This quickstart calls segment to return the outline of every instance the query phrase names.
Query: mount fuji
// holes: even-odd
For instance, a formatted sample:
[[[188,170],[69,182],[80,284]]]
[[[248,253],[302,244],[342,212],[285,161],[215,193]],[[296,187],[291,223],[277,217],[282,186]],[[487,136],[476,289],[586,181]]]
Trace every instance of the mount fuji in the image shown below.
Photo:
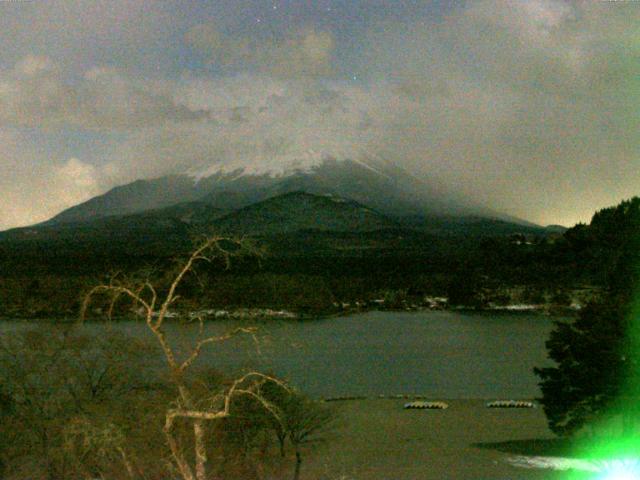
[[[222,212],[231,212],[269,198],[293,192],[339,197],[358,202],[385,215],[396,217],[477,216],[514,221],[518,220],[493,212],[469,199],[448,190],[432,179],[417,177],[394,163],[378,159],[356,160],[341,160],[331,157],[324,157],[320,161],[294,164],[290,169],[274,170],[245,168],[208,168],[202,171],[137,181],[111,189],[105,193],[64,211],[44,223],[48,225],[83,222],[105,217],[129,215],[194,202],[211,206]]]

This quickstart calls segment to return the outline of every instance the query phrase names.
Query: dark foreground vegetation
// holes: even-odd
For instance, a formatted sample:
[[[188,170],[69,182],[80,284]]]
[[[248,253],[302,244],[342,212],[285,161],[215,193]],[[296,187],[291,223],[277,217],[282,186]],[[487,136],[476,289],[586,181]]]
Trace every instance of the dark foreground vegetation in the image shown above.
[[[154,340],[150,345],[110,332],[106,324],[104,334],[91,337],[82,334],[82,322],[69,325],[44,325],[39,329],[4,336],[0,344],[0,393],[2,422],[0,428],[0,475],[4,478],[61,479],[156,479],[208,480],[212,478],[272,478],[285,468],[292,455],[294,480],[299,478],[304,455],[310,445],[320,439],[335,418],[332,410],[319,402],[308,399],[274,376],[256,371],[247,371],[234,378],[227,378],[216,372],[199,370],[197,363],[203,349],[211,348],[238,335],[255,335],[255,328],[243,325],[218,336],[198,336],[186,345],[172,337],[165,328],[170,307],[179,301],[178,290],[184,280],[194,276],[197,263],[228,263],[231,256],[237,256],[247,250],[243,244],[215,237],[205,241],[185,259],[177,264],[166,288],[157,288],[147,279],[129,279],[115,276],[107,283],[95,285],[85,296],[79,318],[84,320],[91,304],[99,304],[110,318],[122,302],[137,313]],[[159,375],[147,364],[155,358],[164,363],[166,375]]]
[[[559,435],[573,435],[590,429],[597,434],[599,428],[623,437],[635,437],[640,431],[640,298],[640,199],[636,198],[617,207],[598,212],[589,227],[577,226],[571,234],[581,243],[588,245],[593,237],[599,238],[597,249],[593,249],[595,259],[608,257],[602,254],[608,250],[616,253],[606,263],[598,265],[607,274],[605,292],[598,300],[588,304],[572,322],[558,322],[547,343],[549,355],[556,363],[555,367],[535,369],[540,378],[543,396],[542,402],[552,430]],[[640,453],[634,441],[635,455]]]
[[[0,340],[0,479],[157,479],[182,478],[168,448],[164,431],[167,410],[176,402],[175,382],[149,365],[162,354],[155,346],[112,331],[90,337],[77,327],[44,325]],[[324,438],[334,419],[334,412],[323,404],[309,399],[296,391],[273,382],[265,382],[260,389],[261,396],[277,411],[277,417],[253,396],[238,396],[231,404],[229,416],[208,424],[205,433],[210,478],[249,479],[276,477],[300,470],[311,446]],[[185,380],[187,388],[196,396],[209,400],[214,393],[227,391],[233,382],[219,372],[194,369]],[[186,422],[179,422],[175,427],[175,437],[181,448],[188,449],[193,427]],[[187,454],[187,461],[194,462],[193,458]]]

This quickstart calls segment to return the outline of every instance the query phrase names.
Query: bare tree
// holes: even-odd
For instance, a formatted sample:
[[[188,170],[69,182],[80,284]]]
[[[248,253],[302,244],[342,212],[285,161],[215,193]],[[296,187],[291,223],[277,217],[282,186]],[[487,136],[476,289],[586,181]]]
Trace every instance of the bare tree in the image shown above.
[[[299,480],[302,461],[302,456],[305,450],[314,445],[325,441],[336,425],[339,418],[336,410],[330,407],[323,402],[311,399],[293,389],[282,389],[280,385],[268,382],[263,390],[265,395],[272,403],[278,407],[281,415],[277,421],[272,418],[268,419],[278,441],[281,457],[285,456],[286,452],[285,448],[288,439],[295,455],[294,480]]]
[[[126,447],[126,438],[122,431],[112,423],[107,423],[98,426],[92,421],[85,417],[76,417],[64,429],[64,449],[74,460],[78,470],[82,473],[84,478],[93,478],[92,471],[102,469],[104,465],[121,464],[125,467],[125,471],[129,480],[134,480],[137,474]]]
[[[198,358],[204,347],[223,342],[239,334],[257,335],[254,327],[239,327],[218,336],[202,336],[202,318],[197,319],[200,323],[200,335],[187,354],[180,355],[168,336],[165,325],[170,309],[179,298],[177,290],[186,277],[193,272],[197,263],[221,260],[229,267],[231,257],[241,252],[245,253],[251,248],[244,242],[216,236],[207,239],[196,248],[184,262],[180,264],[166,292],[161,294],[150,281],[129,282],[115,279],[108,284],[96,286],[86,295],[81,312],[81,319],[85,319],[88,308],[95,297],[105,295],[108,299],[108,316],[112,315],[119,299],[128,298],[138,310],[146,325],[161,347],[170,375],[170,380],[177,390],[177,400],[166,412],[163,431],[177,471],[183,480],[208,480],[207,435],[207,423],[228,417],[230,413],[232,400],[241,395],[254,398],[276,419],[280,418],[278,409],[262,395],[261,388],[266,381],[275,382],[287,388],[279,379],[254,371],[246,373],[219,390],[204,396],[195,394],[186,377],[186,373]],[[191,445],[187,445],[175,431],[177,421],[186,421],[192,431]],[[192,454],[185,453],[188,448],[192,448]]]
[[[124,412],[131,413],[149,404],[146,399],[150,396],[157,397],[160,392],[147,382],[131,365],[143,365],[147,351],[143,343],[113,332],[97,337],[82,335],[69,325],[46,325],[0,337],[0,435],[0,462],[5,461],[8,471],[0,476],[6,478],[77,478],[87,468],[110,467],[111,478],[122,478],[122,468],[128,469],[123,453],[130,459],[133,453],[126,450],[116,451],[114,442],[103,444],[101,452],[96,448],[84,448],[82,456],[66,448],[65,439],[71,432],[78,432],[78,425],[89,426],[89,419],[97,423],[80,442],[85,446],[90,438],[94,447],[109,437],[104,435],[93,435],[100,430],[115,432],[122,421]],[[108,452],[119,460],[114,462],[101,453]],[[145,390],[143,395],[139,395],[140,388]]]

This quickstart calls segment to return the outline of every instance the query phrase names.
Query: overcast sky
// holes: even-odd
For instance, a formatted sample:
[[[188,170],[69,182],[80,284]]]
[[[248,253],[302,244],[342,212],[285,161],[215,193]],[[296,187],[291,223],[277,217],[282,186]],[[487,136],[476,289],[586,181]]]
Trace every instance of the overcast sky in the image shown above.
[[[395,161],[425,179],[434,178],[496,210],[542,224],[587,222],[594,211],[640,193],[640,1],[499,0],[495,1],[407,0],[256,0],[179,1],[131,0],[29,1],[0,1],[0,229],[42,221],[70,206],[125,182],[172,173],[198,172],[211,165],[229,168],[243,164],[279,167],[313,152],[347,158],[375,155]]]

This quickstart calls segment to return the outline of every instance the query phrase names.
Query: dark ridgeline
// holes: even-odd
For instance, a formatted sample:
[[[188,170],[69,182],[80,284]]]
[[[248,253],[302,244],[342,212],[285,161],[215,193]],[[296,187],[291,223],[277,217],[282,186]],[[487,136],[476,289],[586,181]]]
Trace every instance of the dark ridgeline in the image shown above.
[[[85,285],[114,270],[131,273],[144,268],[160,279],[171,267],[174,256],[190,251],[196,238],[212,233],[249,237],[264,250],[263,258],[236,260],[231,271],[203,270],[202,287],[192,286],[185,295],[206,305],[242,307],[287,308],[309,313],[326,313],[345,303],[365,304],[383,298],[388,309],[421,304],[426,296],[449,296],[455,304],[478,308],[492,304],[527,303],[569,305],[573,289],[604,286],[619,252],[619,239],[629,235],[629,229],[616,224],[617,211],[629,205],[596,213],[590,226],[578,225],[566,231],[556,226],[544,228],[457,204],[449,197],[426,208],[430,193],[417,195],[421,182],[389,165],[364,166],[355,162],[327,162],[310,173],[299,172],[288,177],[214,176],[196,182],[183,176],[138,182],[117,189],[70,209],[42,224],[0,233],[0,315],[40,316],[73,313]],[[354,195],[337,195],[338,191]]]

